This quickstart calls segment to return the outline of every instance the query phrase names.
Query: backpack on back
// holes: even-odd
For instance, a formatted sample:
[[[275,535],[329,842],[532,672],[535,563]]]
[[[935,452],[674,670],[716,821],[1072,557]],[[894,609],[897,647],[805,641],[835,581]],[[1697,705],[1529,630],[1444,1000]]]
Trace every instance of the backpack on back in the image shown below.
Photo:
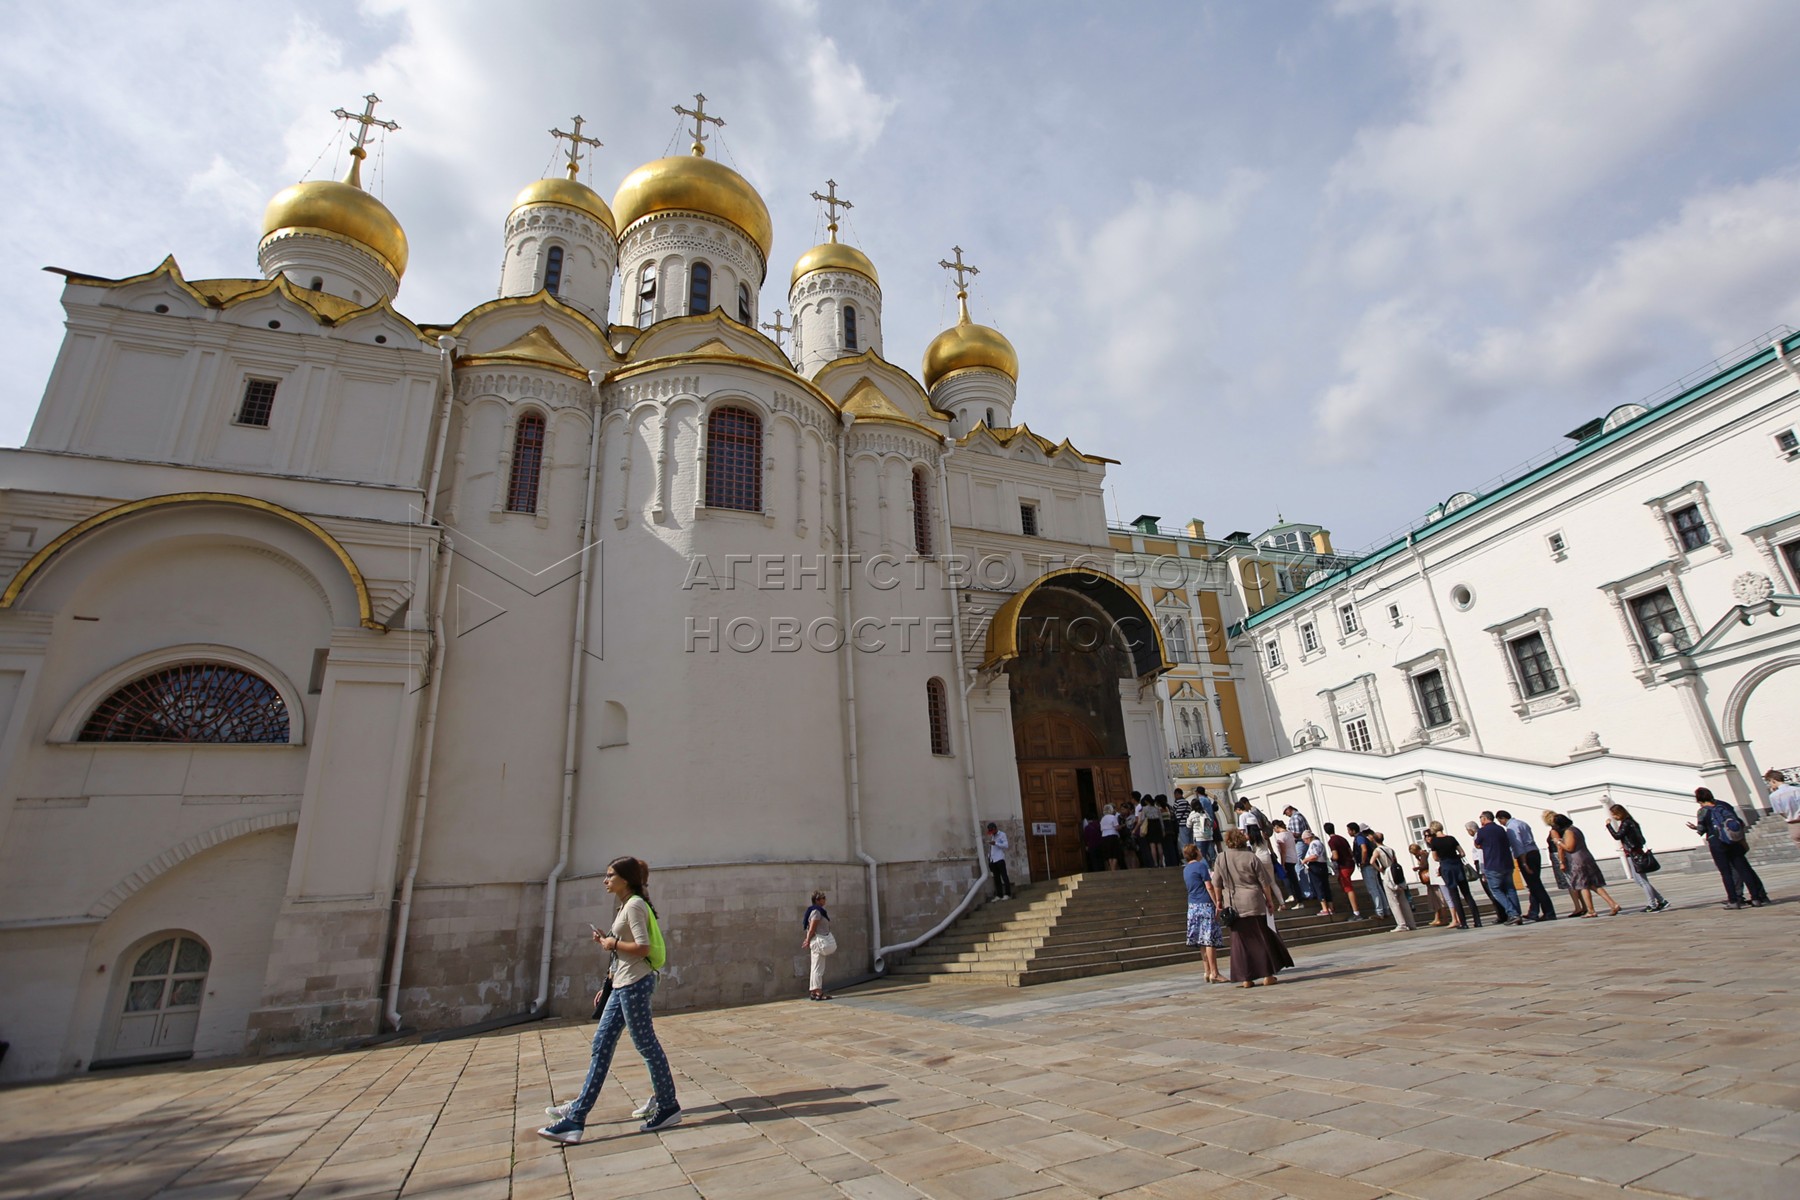
[[[1718,830],[1721,841],[1729,845],[1740,845],[1746,842],[1745,824],[1734,812],[1722,810],[1715,814],[1714,824]]]
[[[665,939],[654,911],[650,908],[648,920],[650,941],[647,960],[652,970],[661,971],[667,962],[667,949]]]

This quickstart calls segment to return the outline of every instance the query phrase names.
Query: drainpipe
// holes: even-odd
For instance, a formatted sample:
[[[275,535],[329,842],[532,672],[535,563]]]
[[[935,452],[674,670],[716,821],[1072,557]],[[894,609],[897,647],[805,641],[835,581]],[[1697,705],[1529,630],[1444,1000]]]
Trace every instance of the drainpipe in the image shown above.
[[[440,682],[446,644],[443,615],[454,549],[452,539],[440,534],[436,557],[438,573],[434,580],[426,620],[432,639],[428,681],[429,691],[414,804],[414,818],[408,865],[402,884],[399,908],[392,937],[386,1017],[396,1032],[402,1028],[398,999],[416,877],[422,857],[422,845],[429,802],[429,783],[441,687]],[[436,500],[454,401],[453,359],[457,344],[455,338],[445,335],[438,337],[443,398],[438,417],[438,436],[424,497],[422,525],[436,525]]]
[[[1443,637],[1446,660],[1456,680],[1459,696],[1466,708],[1468,693],[1464,687],[1452,642],[1442,616],[1441,609],[1434,591],[1429,582],[1422,556],[1415,544],[1415,533],[1409,532],[1407,536],[1407,547],[1413,559],[1416,570],[1430,600],[1435,621]],[[1477,723],[1472,712],[1465,712],[1470,733],[1477,753],[1485,753]]]
[[[853,853],[866,868],[872,971],[881,972],[879,887],[876,860],[866,853],[863,846],[860,804],[860,774],[855,685],[855,647],[852,640],[851,589],[842,572],[849,570],[850,542],[848,491],[848,434],[856,419],[854,413],[841,413],[842,426],[839,442],[839,488],[840,546],[839,605],[844,641],[840,648],[840,677],[845,709],[847,790]]]
[[[945,552],[943,560],[948,566],[946,577],[949,584],[952,615],[954,666],[958,683],[959,720],[962,739],[965,782],[978,872],[968,892],[947,916],[927,932],[909,941],[881,948],[877,953],[875,970],[884,972],[887,955],[911,950],[937,936],[966,912],[982,892],[990,876],[986,856],[976,783],[972,730],[967,697],[974,684],[967,679],[961,611],[961,592],[957,580],[946,464],[954,449],[952,439],[946,437],[939,473],[939,492]]]
[[[545,882],[543,933],[538,976],[538,987],[530,1012],[540,1014],[548,1002],[552,962],[555,907],[559,882],[568,864],[571,840],[572,815],[579,741],[582,690],[585,676],[587,611],[593,556],[587,539],[593,525],[601,418],[601,372],[590,371],[589,380],[592,391],[591,423],[585,498],[579,530],[581,548],[569,683],[559,827],[558,857]]]

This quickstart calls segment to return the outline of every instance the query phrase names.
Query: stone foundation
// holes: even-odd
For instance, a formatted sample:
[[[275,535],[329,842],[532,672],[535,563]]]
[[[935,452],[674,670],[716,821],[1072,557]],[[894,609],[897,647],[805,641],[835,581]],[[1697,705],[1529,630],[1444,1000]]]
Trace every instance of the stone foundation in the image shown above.
[[[256,1055],[322,1048],[373,1035],[379,1030],[382,969],[389,914],[386,905],[374,909],[365,904],[353,907],[310,903],[285,905],[277,920],[260,1005],[251,1013],[247,1024],[246,1051]]]

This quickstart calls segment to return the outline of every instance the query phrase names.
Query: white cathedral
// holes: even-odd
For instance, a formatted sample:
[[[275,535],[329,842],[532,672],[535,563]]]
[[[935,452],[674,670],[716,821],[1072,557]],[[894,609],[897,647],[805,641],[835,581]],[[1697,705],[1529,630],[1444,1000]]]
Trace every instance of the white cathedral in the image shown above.
[[[705,153],[709,115],[693,109],[693,154],[654,160],[626,175],[610,205],[578,179],[584,135],[567,133],[569,176],[530,183],[506,216],[499,296],[442,325],[415,322],[394,306],[409,255],[400,221],[360,184],[374,97],[359,117],[348,177],[288,187],[268,204],[255,279],[187,280],[172,259],[129,279],[66,272],[67,333],[25,447],[0,452],[0,1033],[0,1080],[40,1077],[111,1063],[335,1046],[396,1029],[438,1029],[520,1014],[583,1012],[602,966],[588,935],[612,910],[598,878],[614,855],[644,857],[673,948],[659,1004],[678,1007],[793,995],[802,985],[798,915],[815,888],[830,894],[849,977],[938,928],[984,893],[980,828],[991,819],[1012,833],[1014,878],[1077,869],[1076,817],[1137,788],[1166,791],[1168,754],[1153,684],[1170,664],[1142,596],[1115,577],[1101,494],[1107,461],[1035,434],[1015,414],[1018,357],[1004,335],[970,320],[961,250],[953,258],[962,316],[926,348],[920,378],[886,358],[877,268],[837,236],[835,184],[826,195],[832,238],[798,257],[774,321],[763,319],[772,221],[755,188]]]

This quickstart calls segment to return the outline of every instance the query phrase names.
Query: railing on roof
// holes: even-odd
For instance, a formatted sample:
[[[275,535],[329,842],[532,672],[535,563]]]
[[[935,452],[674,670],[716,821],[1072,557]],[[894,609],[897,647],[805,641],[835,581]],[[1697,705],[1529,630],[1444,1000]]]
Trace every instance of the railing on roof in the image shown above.
[[[1700,366],[1635,402],[1650,411],[1758,353],[1776,341],[1790,336],[1796,331],[1786,324],[1777,324],[1756,337]],[[1483,497],[1559,458],[1577,448],[1566,441],[1550,447],[1473,489],[1475,497]],[[1354,552],[1352,559],[1358,559],[1432,525],[1447,515],[1439,504],[1413,521],[1403,525]]]

